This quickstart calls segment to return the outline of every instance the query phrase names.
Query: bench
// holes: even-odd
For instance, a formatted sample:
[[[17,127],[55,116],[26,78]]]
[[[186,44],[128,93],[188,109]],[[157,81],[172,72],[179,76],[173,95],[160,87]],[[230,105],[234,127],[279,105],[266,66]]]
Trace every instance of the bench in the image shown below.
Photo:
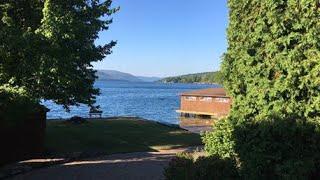
[[[101,118],[102,116],[103,111],[99,110],[90,110],[89,115],[90,118]]]

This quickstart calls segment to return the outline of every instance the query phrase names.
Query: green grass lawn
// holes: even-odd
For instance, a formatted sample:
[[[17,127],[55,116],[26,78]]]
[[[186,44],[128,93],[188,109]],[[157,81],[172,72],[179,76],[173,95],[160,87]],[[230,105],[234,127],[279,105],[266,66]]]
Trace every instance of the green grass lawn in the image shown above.
[[[169,127],[152,122],[136,120],[134,119],[119,119],[115,120],[93,120],[88,123],[80,125],[71,124],[63,122],[52,121],[48,121],[47,126],[46,147],[50,153],[57,154],[63,154],[77,152],[101,152],[107,154],[130,152],[149,151],[155,151],[163,149],[169,149],[179,147],[193,146],[202,144],[201,142],[200,135],[191,133],[181,129]]]

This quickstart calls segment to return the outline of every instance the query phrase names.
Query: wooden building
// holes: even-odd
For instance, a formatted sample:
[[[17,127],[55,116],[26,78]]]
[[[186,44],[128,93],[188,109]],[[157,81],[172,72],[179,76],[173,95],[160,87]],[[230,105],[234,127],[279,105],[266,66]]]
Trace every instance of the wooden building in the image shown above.
[[[183,116],[210,116],[216,118],[220,118],[228,115],[231,107],[231,99],[228,95],[227,97],[225,90],[222,88],[211,88],[207,89],[204,89],[187,92],[181,94],[181,102],[180,109],[176,111],[179,113]]]

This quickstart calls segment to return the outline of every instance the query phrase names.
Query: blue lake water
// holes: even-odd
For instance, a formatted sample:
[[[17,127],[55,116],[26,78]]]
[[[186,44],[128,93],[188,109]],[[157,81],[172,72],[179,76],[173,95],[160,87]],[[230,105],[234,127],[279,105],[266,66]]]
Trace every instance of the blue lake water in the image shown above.
[[[97,81],[95,85],[96,87],[100,88],[101,95],[97,97],[97,105],[100,105],[101,109],[103,112],[103,117],[122,116],[136,116],[161,122],[176,124],[178,123],[178,115],[175,111],[179,108],[180,101],[179,94],[186,91],[212,87],[219,87],[216,85],[190,84],[173,84],[151,83],[140,82],[134,83],[130,82],[110,81]],[[84,117],[88,117],[89,107],[82,105],[78,107],[71,107],[71,112],[67,113],[62,107],[49,101],[42,103],[49,108],[48,119],[52,119],[69,118],[76,115]]]

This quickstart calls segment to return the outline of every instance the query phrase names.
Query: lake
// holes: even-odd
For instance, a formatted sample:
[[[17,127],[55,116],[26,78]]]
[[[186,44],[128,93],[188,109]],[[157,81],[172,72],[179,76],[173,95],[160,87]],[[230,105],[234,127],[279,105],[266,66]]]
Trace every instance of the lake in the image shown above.
[[[179,108],[180,103],[179,94],[186,91],[212,87],[219,87],[216,85],[192,84],[168,84],[158,83],[136,82],[110,81],[96,81],[95,86],[101,90],[101,95],[97,97],[97,105],[100,105],[101,109],[103,112],[103,117],[124,116],[136,116],[147,119],[166,123],[177,124],[179,123],[178,115],[175,111]],[[42,103],[49,108],[48,119],[53,119],[68,118],[75,116],[88,117],[89,107],[82,105],[78,107],[71,107],[71,112],[67,113],[61,106],[55,104],[50,101],[47,101]]]

